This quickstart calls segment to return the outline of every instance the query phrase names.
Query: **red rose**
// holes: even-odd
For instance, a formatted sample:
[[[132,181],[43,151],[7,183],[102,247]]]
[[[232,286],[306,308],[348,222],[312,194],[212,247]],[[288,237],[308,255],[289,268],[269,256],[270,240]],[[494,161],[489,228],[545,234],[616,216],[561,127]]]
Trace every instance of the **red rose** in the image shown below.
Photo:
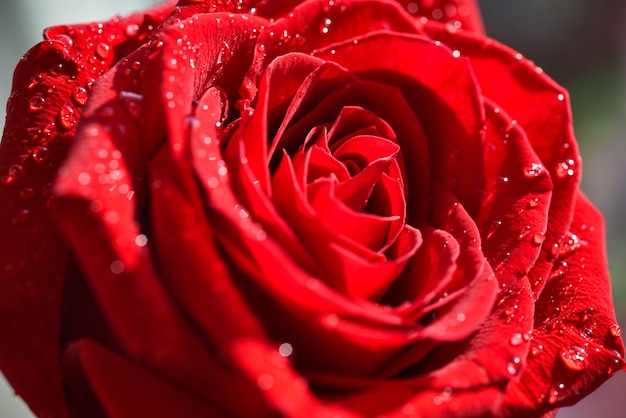
[[[579,400],[624,365],[624,351],[611,302],[602,217],[577,188],[582,167],[572,129],[567,93],[522,56],[485,36],[475,2],[361,0],[208,2],[187,0],[99,24],[54,27],[45,31],[45,40],[29,51],[17,68],[0,155],[0,258],[0,366],[16,391],[39,417],[374,416],[542,416]]]

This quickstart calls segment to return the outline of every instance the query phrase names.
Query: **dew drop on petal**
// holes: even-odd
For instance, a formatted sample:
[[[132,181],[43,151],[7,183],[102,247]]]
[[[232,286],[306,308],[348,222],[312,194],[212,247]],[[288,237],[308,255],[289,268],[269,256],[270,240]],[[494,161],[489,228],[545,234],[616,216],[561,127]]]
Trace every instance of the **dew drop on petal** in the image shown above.
[[[583,370],[586,366],[585,362],[588,355],[584,348],[577,346],[573,346],[569,349],[564,350],[560,353],[559,357],[565,366],[569,369],[573,371],[579,371]]]
[[[507,364],[507,371],[510,375],[514,376],[515,375],[519,372],[519,366],[522,360],[518,357],[514,357],[512,361]]]
[[[523,336],[521,333],[517,333],[512,335],[509,341],[512,346],[516,346],[520,345],[523,341]]]
[[[48,157],[49,155],[49,151],[47,147],[42,145],[35,148],[32,153],[32,159],[37,163],[41,163],[45,161]]]
[[[622,335],[622,331],[621,327],[617,324],[614,324],[610,326],[609,330],[611,335],[616,338],[621,336]]]
[[[327,325],[333,327],[338,325],[339,323],[339,318],[337,314],[328,314],[325,318],[324,320],[326,324]]]
[[[530,233],[531,229],[531,226],[529,225],[525,225],[520,231],[517,238],[519,239],[517,240],[522,240],[527,237]]]
[[[539,204],[539,200],[538,198],[534,198],[530,200],[529,201],[527,205],[529,209],[531,209],[536,208]]]
[[[71,96],[74,103],[79,106],[83,106],[86,102],[88,96],[88,92],[86,88],[81,86],[76,86],[72,91],[72,92]]]
[[[524,172],[524,176],[528,178],[536,177],[540,175],[543,171],[543,167],[541,163],[532,163],[527,167],[525,168]]]
[[[264,374],[259,377],[257,381],[258,387],[262,390],[270,390],[274,385],[274,379],[272,375],[268,374]]]
[[[539,344],[537,345],[535,345],[530,348],[529,355],[530,358],[534,358],[538,356],[543,353],[544,349],[543,345]]]
[[[135,24],[130,24],[128,25],[127,25],[124,31],[125,35],[130,38],[134,37],[138,34],[140,27],[139,29],[139,25]]]
[[[40,96],[35,96],[30,100],[29,105],[30,110],[34,112],[39,111],[45,108],[46,103],[46,99],[44,97]]]
[[[87,185],[90,183],[91,179],[91,178],[90,174],[86,172],[83,172],[79,174],[77,178],[78,182],[82,185]]]
[[[59,125],[66,130],[73,128],[77,124],[78,120],[77,116],[73,107],[68,103],[64,103],[59,110],[58,115]]]
[[[531,244],[534,246],[539,246],[544,242],[546,237],[545,236],[543,233],[536,233],[538,234],[534,234],[531,240]]]
[[[103,42],[100,42],[96,47],[95,52],[97,56],[98,57],[103,60],[107,58],[109,54],[110,49],[109,45]]]
[[[487,232],[486,240],[487,239],[488,240],[499,230],[502,225],[502,222],[500,221],[494,221],[490,226]]]
[[[125,267],[123,262],[119,260],[116,260],[112,262],[110,266],[110,269],[113,274],[120,274],[124,271]]]
[[[279,347],[279,354],[284,357],[290,357],[293,352],[293,348],[291,344],[287,343],[282,343]]]
[[[561,179],[572,176],[575,174],[573,167],[575,164],[574,160],[570,159],[567,160],[559,163],[558,163],[556,167],[556,176]]]
[[[148,239],[146,235],[142,234],[138,234],[135,238],[135,244],[139,247],[143,247],[147,245]]]

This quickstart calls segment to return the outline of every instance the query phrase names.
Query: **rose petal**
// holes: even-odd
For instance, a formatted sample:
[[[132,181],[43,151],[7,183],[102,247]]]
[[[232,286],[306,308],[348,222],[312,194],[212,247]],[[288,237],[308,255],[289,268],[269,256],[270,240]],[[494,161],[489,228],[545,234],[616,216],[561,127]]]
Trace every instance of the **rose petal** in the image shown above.
[[[492,386],[482,387],[475,390],[466,390],[458,391],[450,387],[436,388],[427,387],[429,381],[425,380],[411,385],[404,382],[396,386],[385,387],[344,397],[338,402],[341,406],[366,416],[375,416],[389,418],[399,418],[418,414],[436,418],[451,418],[463,416],[464,411],[470,411],[467,416],[496,416],[500,391],[498,387]]]
[[[148,414],[152,417],[170,417],[182,414],[186,417],[222,416],[225,412],[203,401],[150,371],[122,357],[93,341],[87,340],[80,340],[71,344],[63,358],[63,375],[69,391],[69,408],[77,415],[95,417],[134,417]]]
[[[579,191],[577,197],[573,221],[570,231],[578,237],[580,245],[562,258],[563,265],[555,268],[551,278],[537,302],[532,340],[528,363],[520,381],[509,385],[502,405],[507,414],[543,413],[555,407],[571,405],[592,391],[615,372],[625,367],[624,348],[617,325],[610,293],[610,279],[607,269],[603,217]]]
[[[451,33],[440,25],[427,24],[429,35],[460,51],[461,55],[469,58],[484,95],[498,104],[524,129],[531,144],[543,165],[550,174],[554,186],[550,207],[548,228],[540,256],[529,275],[537,298],[545,284],[554,259],[553,248],[557,247],[567,230],[572,218],[575,197],[580,179],[580,159],[573,132],[568,93],[553,81],[539,68],[515,51],[492,40],[464,31]],[[527,102],[541,104],[536,106],[527,106]],[[507,88],[501,89],[504,84]]]
[[[176,167],[172,158],[163,153],[153,161],[153,174],[162,184],[153,195],[155,245],[163,255],[181,251],[181,257],[160,257],[161,263],[168,288],[217,351],[211,355],[219,358],[222,365],[229,365],[230,374],[241,374],[242,383],[224,382],[221,378],[219,388],[212,387],[223,399],[223,403],[236,409],[240,405],[239,415],[261,414],[261,411],[279,410],[286,415],[294,415],[294,411],[313,411],[319,407],[311,397],[304,382],[299,381],[284,359],[280,357],[274,343],[269,339],[232,280],[230,271],[215,243],[211,227],[204,218],[203,205],[192,178],[184,180],[180,177],[190,176],[189,166],[183,165]],[[224,316],[225,321],[215,321],[216,316]]]
[[[36,414],[64,416],[58,367],[53,359],[58,349],[60,300],[66,249],[46,209],[52,181],[65,155],[87,97],[91,81],[123,56],[123,52],[143,42],[152,31],[149,26],[156,26],[165,18],[171,4],[164,4],[124,18],[118,17],[106,22],[99,29],[98,24],[54,27],[45,31],[46,40],[29,51],[16,69],[12,97],[8,104],[8,115],[0,148],[0,220],[5,227],[0,244],[0,264],[4,272],[0,290],[4,316],[13,319],[2,322],[0,329],[1,349],[0,361],[2,369],[18,394],[22,396]]]
[[[375,80],[390,86],[397,86],[411,109],[415,112],[428,140],[428,145],[414,140],[404,141],[400,131],[394,126],[405,159],[430,156],[430,166],[416,161],[406,165],[407,175],[410,183],[408,196],[409,222],[416,220],[411,211],[421,191],[411,180],[426,177],[422,170],[431,169],[436,187],[453,190],[470,214],[475,214],[483,179],[476,175],[469,176],[464,173],[482,172],[482,157],[480,153],[482,141],[483,107],[477,84],[468,62],[454,57],[450,50],[420,36],[383,32],[377,32],[364,37],[355,45],[350,42],[332,45],[313,53],[317,56],[339,63],[362,78]],[[428,57],[428,61],[417,67],[414,57]],[[384,117],[388,122],[393,119]]]
[[[310,0],[295,6],[289,15],[273,22],[259,38],[253,66],[247,74],[242,94],[250,98],[255,97],[257,84],[264,69],[275,58],[290,52],[301,52],[308,53],[317,48],[365,35],[371,32],[383,29],[414,34],[423,32],[419,23],[414,21],[395,2],[375,0],[344,0],[340,2],[329,2]],[[333,30],[336,26],[340,30]]]
[[[165,27],[158,38],[158,58],[160,65],[153,67],[155,83],[159,87],[152,96],[146,98],[162,105],[161,115],[165,120],[168,141],[174,153],[179,156],[184,151],[187,126],[191,122],[186,117],[192,114],[193,100],[198,98],[211,87],[219,85],[228,97],[235,98],[244,69],[248,67],[251,60],[255,38],[254,34],[267,21],[255,17],[222,13],[200,14],[174,25]],[[199,44],[202,48],[197,50]]]

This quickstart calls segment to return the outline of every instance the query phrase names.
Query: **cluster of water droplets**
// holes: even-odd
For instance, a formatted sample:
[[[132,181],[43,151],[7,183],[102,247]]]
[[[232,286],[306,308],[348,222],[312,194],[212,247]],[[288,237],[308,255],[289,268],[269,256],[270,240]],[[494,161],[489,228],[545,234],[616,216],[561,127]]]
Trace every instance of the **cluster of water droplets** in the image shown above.
[[[130,23],[126,26],[122,34],[106,33],[104,23],[94,23],[83,26],[66,26],[63,33],[58,33],[40,44],[40,53],[51,53],[58,58],[58,64],[54,64],[48,71],[35,74],[31,78],[26,92],[15,91],[9,103],[9,112],[19,112],[13,102],[19,95],[28,94],[30,97],[27,110],[32,121],[28,130],[28,137],[24,139],[28,148],[27,152],[19,156],[17,161],[9,167],[8,172],[0,175],[0,184],[9,184],[24,176],[29,164],[42,164],[48,161],[50,144],[55,140],[68,141],[67,134],[71,134],[79,121],[81,109],[85,105],[91,88],[96,78],[103,74],[111,65],[114,58],[112,52],[113,46],[127,39],[137,37],[141,32],[138,24]],[[142,32],[143,37],[155,28],[149,26],[146,32]],[[112,24],[118,23],[121,18],[113,18]]]
[[[462,28],[462,24],[461,20],[469,16],[471,11],[467,5],[460,5],[452,1],[440,7],[434,7],[434,2],[422,1],[421,5],[417,2],[408,2],[405,7],[408,13],[412,15],[422,15],[423,23],[429,19],[432,19],[436,21],[445,21],[451,28],[458,29]]]

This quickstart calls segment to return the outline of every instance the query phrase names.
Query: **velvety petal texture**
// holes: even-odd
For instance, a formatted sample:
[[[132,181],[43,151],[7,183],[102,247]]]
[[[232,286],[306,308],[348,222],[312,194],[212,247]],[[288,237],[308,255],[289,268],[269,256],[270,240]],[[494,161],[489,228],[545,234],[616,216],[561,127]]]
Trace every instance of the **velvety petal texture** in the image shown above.
[[[50,28],[17,67],[0,154],[0,369],[38,417],[433,417],[544,417],[588,394],[624,365],[624,348],[611,301],[602,216],[579,190],[581,162],[573,132],[567,93],[523,56],[486,37],[476,1],[308,0],[180,1],[102,23]]]

